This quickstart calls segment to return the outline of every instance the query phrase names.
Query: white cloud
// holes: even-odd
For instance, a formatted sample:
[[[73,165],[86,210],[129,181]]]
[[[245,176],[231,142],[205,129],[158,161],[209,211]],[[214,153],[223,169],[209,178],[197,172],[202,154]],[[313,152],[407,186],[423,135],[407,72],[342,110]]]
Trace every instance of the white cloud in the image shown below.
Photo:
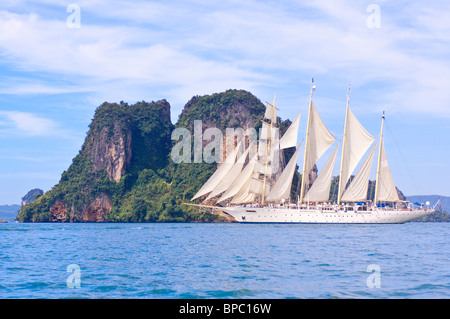
[[[42,71],[62,77],[74,84],[70,85],[50,82],[48,85],[36,84],[28,84],[24,86],[18,86],[14,83],[10,83],[0,91],[11,93],[55,93],[76,90],[94,92],[94,95],[118,95],[129,96],[129,92],[142,93],[156,87],[175,94],[167,98],[173,98],[179,102],[183,98],[184,102],[194,94],[204,94],[229,88],[244,86],[248,88],[261,77],[258,73],[226,63],[203,58],[169,43],[156,42],[148,38],[152,31],[138,28],[118,26],[101,26],[85,24],[79,29],[68,29],[64,21],[46,20],[34,14],[15,14],[2,11],[0,15],[0,29],[6,30],[0,34],[0,52],[8,60],[26,72],[38,72]],[[136,92],[136,82],[141,82],[139,92]],[[161,35],[158,35],[156,40],[161,40]],[[135,96],[139,101],[142,96]],[[52,89],[51,85],[58,86]],[[186,96],[187,90],[191,92]]]
[[[17,135],[31,137],[56,136],[60,137],[62,131],[57,123],[53,120],[37,116],[31,113],[14,111],[0,111],[0,117],[2,120],[0,123],[0,134],[5,135]]]
[[[379,89],[376,103],[391,104],[392,108],[401,111],[432,112],[450,117],[446,107],[450,100],[450,93],[446,88],[450,66],[448,59],[449,23],[448,14],[442,14],[442,4],[429,4],[425,10],[419,2],[405,2],[398,6],[381,0],[381,29],[370,29],[367,25],[366,1],[315,1],[297,4],[291,2],[225,1],[202,2],[198,1],[153,2],[131,1],[79,1],[81,16],[81,29],[69,29],[65,22],[65,9],[58,1],[47,0],[46,3],[62,9],[58,18],[50,19],[47,14],[22,14],[0,11],[0,55],[24,71],[46,72],[65,77],[71,85],[52,82],[13,87],[14,83],[5,88],[17,94],[79,90],[107,99],[143,99],[150,95],[167,98],[173,103],[185,103],[192,95],[212,93],[230,88],[243,88],[260,93],[264,87],[276,87],[286,82],[286,72],[299,74],[299,77],[329,77],[351,82],[355,88],[374,85]],[[432,96],[435,102],[425,107],[424,102]],[[402,17],[408,13],[408,24]],[[32,1],[25,4],[35,8]]]

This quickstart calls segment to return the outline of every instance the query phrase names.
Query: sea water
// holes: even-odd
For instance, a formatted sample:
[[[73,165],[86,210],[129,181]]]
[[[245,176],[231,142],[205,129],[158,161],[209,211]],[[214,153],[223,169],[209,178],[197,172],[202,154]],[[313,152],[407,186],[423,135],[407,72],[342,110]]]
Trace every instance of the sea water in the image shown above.
[[[0,298],[215,298],[249,298],[274,299],[297,298],[450,298],[450,223],[413,223],[386,225],[221,224],[209,223],[119,224],[93,223],[89,224],[9,223],[0,225]]]

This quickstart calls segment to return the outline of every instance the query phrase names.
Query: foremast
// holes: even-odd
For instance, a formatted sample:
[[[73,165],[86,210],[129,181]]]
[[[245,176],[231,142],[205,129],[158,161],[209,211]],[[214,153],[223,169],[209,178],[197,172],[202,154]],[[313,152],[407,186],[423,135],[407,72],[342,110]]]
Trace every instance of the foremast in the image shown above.
[[[383,111],[381,127],[379,147],[378,157],[377,172],[376,180],[374,201],[375,205],[381,202],[388,202],[392,203],[400,201],[396,186],[395,186],[390,169],[387,159],[384,146],[383,137],[384,125],[385,119],[385,115]]]
[[[381,159],[383,144],[383,131],[384,127],[385,115],[384,110],[383,112],[381,124],[379,147],[378,158],[377,166],[376,179],[375,189],[374,200],[374,204],[376,205],[378,201],[378,193],[380,181],[380,171]]]

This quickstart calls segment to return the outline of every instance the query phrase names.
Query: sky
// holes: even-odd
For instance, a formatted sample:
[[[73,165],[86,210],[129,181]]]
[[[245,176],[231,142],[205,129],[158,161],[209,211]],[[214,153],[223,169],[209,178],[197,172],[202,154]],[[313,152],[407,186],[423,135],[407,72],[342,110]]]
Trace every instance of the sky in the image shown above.
[[[435,194],[450,196],[450,88],[450,1],[394,1],[358,0],[272,1],[182,0],[167,1],[69,0],[3,0],[0,7],[0,204],[17,204],[30,189],[39,188],[47,191],[57,184],[63,171],[67,169],[80,150],[96,108],[105,101],[132,103],[165,99],[171,104],[171,114],[174,124],[185,104],[194,96],[222,92],[231,89],[245,89],[264,101],[272,101],[275,93],[279,117],[292,119],[302,111],[300,135],[305,131],[310,88],[312,77],[316,86],[313,96],[314,103],[324,122],[338,140],[342,138],[347,94],[351,84],[350,107],[363,126],[375,137],[379,136],[382,111],[386,114],[384,138],[387,155],[395,183],[406,195]]]

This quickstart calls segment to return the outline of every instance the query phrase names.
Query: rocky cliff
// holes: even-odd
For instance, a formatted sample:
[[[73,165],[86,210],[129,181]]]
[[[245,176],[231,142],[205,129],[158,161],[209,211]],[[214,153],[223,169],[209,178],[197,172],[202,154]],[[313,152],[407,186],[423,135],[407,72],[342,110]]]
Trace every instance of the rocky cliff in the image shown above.
[[[119,122],[115,122],[111,138],[107,138],[109,133],[107,127],[103,127],[98,134],[93,134],[88,138],[92,139],[89,141],[92,147],[89,151],[89,155],[92,159],[92,168],[94,172],[100,171],[101,169],[105,169],[109,179],[119,183],[121,177],[126,173],[126,168],[130,165],[132,153],[131,148],[132,135],[129,129],[122,133]]]
[[[223,129],[227,127],[252,127],[260,125],[265,108],[261,101],[248,92],[240,90],[230,90],[219,94],[193,97],[186,105],[175,126],[170,121],[170,104],[165,100],[148,103],[143,101],[132,105],[125,103],[104,103],[96,109],[85,140],[78,155],[73,160],[69,168],[63,172],[60,181],[49,191],[21,209],[18,220],[29,222],[143,222],[170,221],[211,221],[217,217],[180,204],[191,198],[212,173],[218,165],[204,163],[174,164],[169,156],[173,143],[171,133],[175,127],[184,127],[192,130],[194,120],[202,120],[204,129],[208,127],[217,127]]]
[[[120,207],[122,198],[137,178],[138,173],[144,169],[158,170],[166,166],[169,160],[169,155],[171,144],[170,136],[173,126],[170,120],[170,105],[166,100],[151,103],[141,102],[131,105],[124,103],[104,103],[97,108],[84,143],[79,153],[74,159],[68,170],[63,172],[60,182],[48,192],[23,208],[18,216],[20,221],[87,222],[108,221],[113,207]]]

